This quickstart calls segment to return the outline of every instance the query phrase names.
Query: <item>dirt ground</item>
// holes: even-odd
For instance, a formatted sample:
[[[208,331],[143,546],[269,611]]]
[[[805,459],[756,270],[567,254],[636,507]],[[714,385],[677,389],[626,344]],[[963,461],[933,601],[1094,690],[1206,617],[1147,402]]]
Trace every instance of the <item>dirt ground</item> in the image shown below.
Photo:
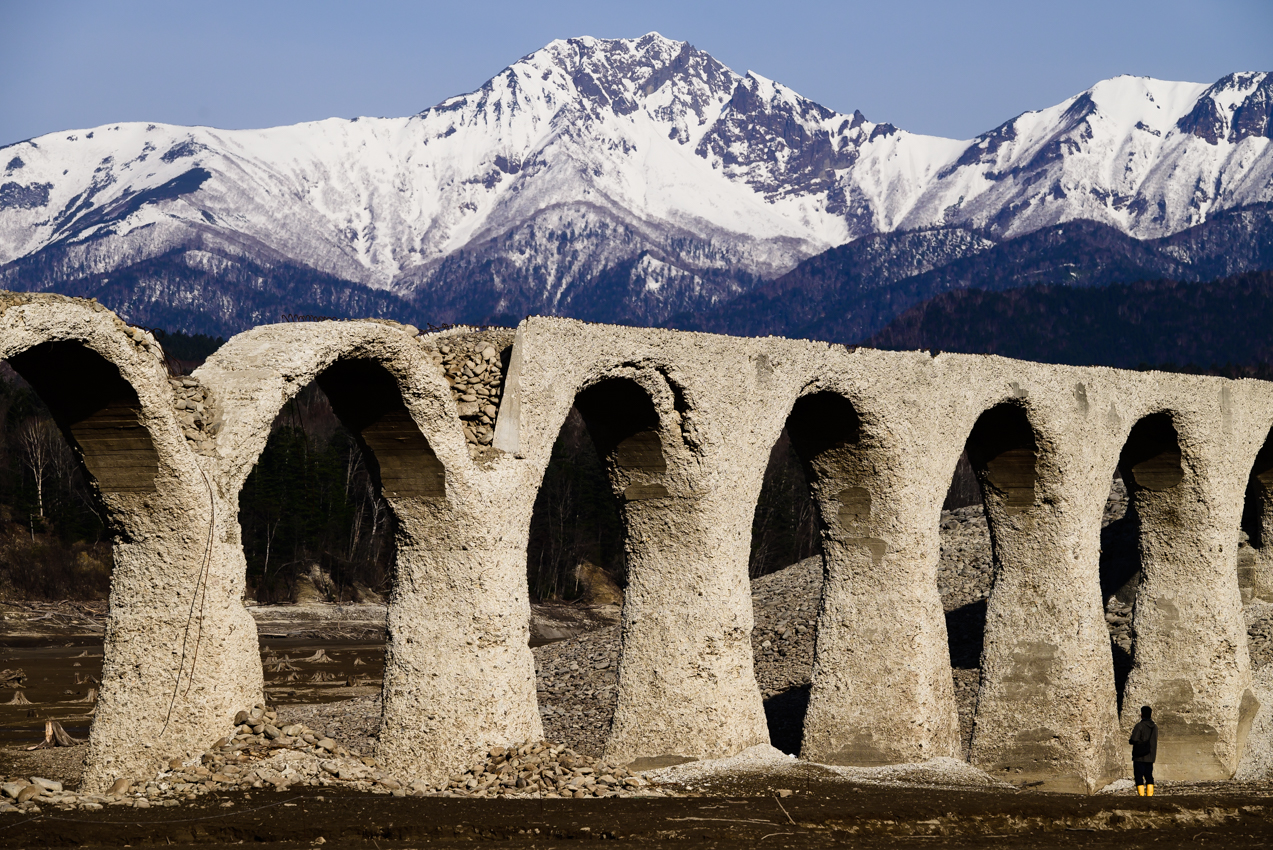
[[[596,800],[464,799],[361,793],[342,788],[295,787],[287,791],[219,791],[177,807],[144,809],[110,805],[98,811],[43,806],[41,811],[0,814],[0,847],[208,847],[310,848],[319,846],[371,848],[450,847],[491,840],[524,847],[578,846],[580,840],[605,840],[643,847],[754,847],[803,848],[815,846],[1001,848],[1273,847],[1273,783],[1162,784],[1152,800],[1125,793],[1081,797],[1002,787],[960,787],[851,781],[817,765],[797,764],[778,773],[752,772],[663,787],[684,796]],[[92,613],[32,610],[6,616],[0,666],[26,668],[31,705],[0,708],[0,773],[77,781],[83,747],[27,752],[45,715],[62,718],[78,738],[87,732],[89,704],[79,702],[100,676],[100,641]],[[372,730],[364,721],[379,714],[363,705],[377,695],[382,649],[361,622],[341,621],[339,640],[332,637],[332,623],[315,623],[313,635],[281,620],[262,627],[264,657],[271,701],[361,747]],[[321,662],[308,657],[320,647],[330,656]]]
[[[855,785],[820,777],[812,770],[803,785],[784,798],[755,776],[723,795],[652,799],[564,800],[481,800],[348,794],[320,788],[289,792],[238,792],[171,809],[107,808],[99,812],[49,812],[0,818],[0,847],[137,847],[166,846],[293,848],[318,846],[388,848],[469,846],[479,841],[497,841],[506,846],[549,848],[602,840],[643,847],[756,847],[799,848],[841,845],[870,848],[917,847],[1087,848],[1188,847],[1267,848],[1273,840],[1273,796],[1187,785],[1151,799],[1108,795],[1089,797],[994,790]]]

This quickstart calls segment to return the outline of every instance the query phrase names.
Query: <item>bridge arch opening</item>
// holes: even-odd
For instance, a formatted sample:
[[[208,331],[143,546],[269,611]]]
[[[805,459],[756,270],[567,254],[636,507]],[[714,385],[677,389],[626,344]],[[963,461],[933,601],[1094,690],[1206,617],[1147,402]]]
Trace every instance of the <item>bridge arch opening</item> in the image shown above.
[[[1254,461],[1248,479],[1239,536],[1237,558],[1237,575],[1242,602],[1245,606],[1253,601],[1273,602],[1273,432],[1270,432]]]
[[[600,756],[617,707],[618,628],[628,587],[629,535],[636,511],[670,497],[662,423],[650,391],[629,377],[608,377],[579,390],[560,431],[533,508],[527,556],[528,581],[537,621],[531,635],[536,654],[540,708],[546,739],[565,743],[580,753]]]
[[[259,604],[250,607],[258,623],[268,704],[274,705],[379,699],[384,685],[387,603],[397,578],[400,523],[446,498],[446,471],[405,405],[397,379],[380,363],[371,359],[341,358],[332,363],[281,408],[272,424],[269,439],[239,492],[239,523],[248,576],[248,591]],[[378,731],[379,707],[338,720],[317,715],[309,721],[370,750]],[[295,609],[274,607],[267,603],[339,604],[340,624],[317,627],[295,619]]]
[[[1117,706],[1121,714],[1127,682],[1135,663],[1136,645],[1136,609],[1142,579],[1146,540],[1143,522],[1145,515],[1159,513],[1169,506],[1176,488],[1185,477],[1177,431],[1171,413],[1162,411],[1145,416],[1136,422],[1122,448],[1115,472],[1106,517],[1112,517],[1122,510],[1122,516],[1109,522],[1102,531],[1102,549],[1100,561],[1100,585],[1109,631]]]
[[[797,453],[790,434],[785,425],[770,451],[753,519],[749,560],[749,577],[754,581],[811,558],[821,559],[822,543],[818,517],[805,467]]]
[[[947,634],[962,749],[969,758],[981,679],[988,602],[1001,568],[995,540],[998,525],[1010,526],[1036,503],[1037,465],[1039,450],[1034,430],[1023,405],[1005,401],[982,412],[971,429],[956,467],[943,507],[939,530],[941,549],[938,572],[938,587],[946,617]]]
[[[861,418],[851,400],[833,391],[818,391],[797,398],[771,450],[753,519],[750,569],[755,623],[752,636],[755,677],[760,688],[772,745],[792,755],[800,752],[809,699],[818,622],[825,571],[824,552],[832,539],[841,547],[848,541],[871,541],[872,471],[866,457]]]
[[[101,684],[103,659],[102,630],[114,578],[115,541],[130,537],[132,518],[155,492],[159,461],[136,391],[114,364],[79,341],[44,342],[12,355],[0,366],[0,546],[0,582],[6,597],[27,600],[68,621],[68,630],[59,633],[58,646],[72,640],[63,658],[47,658],[47,647],[12,647],[5,665],[28,674],[9,695],[22,694],[0,708],[0,719],[26,743],[39,742],[45,719],[57,721],[75,738],[87,738]],[[70,655],[83,652],[73,671]]]
[[[55,422],[87,469],[103,497],[107,499],[117,493],[147,493],[156,490],[155,478],[159,468],[158,456],[148,431],[142,422],[140,404],[136,391],[121,375],[117,367],[95,352],[78,343],[60,341],[43,343],[9,358],[9,363],[43,400]]]

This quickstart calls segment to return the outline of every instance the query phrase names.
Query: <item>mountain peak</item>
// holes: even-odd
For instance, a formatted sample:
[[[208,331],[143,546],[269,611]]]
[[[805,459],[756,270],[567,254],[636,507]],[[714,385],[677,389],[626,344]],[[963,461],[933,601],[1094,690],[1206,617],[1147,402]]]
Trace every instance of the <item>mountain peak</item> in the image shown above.
[[[955,225],[1001,239],[1080,218],[1095,221],[1141,239],[1177,232],[1221,210],[1273,201],[1273,150],[1268,143],[1273,75],[1243,72],[1208,85],[1126,76],[1106,80],[1054,106],[1027,112],[970,141],[916,135],[854,113],[840,114],[753,70],[742,76],[692,45],[654,32],[630,39],[574,38],[555,41],[504,68],[475,91],[453,97],[410,118],[334,120],[250,132],[129,123],[58,133],[12,146],[0,159],[0,266],[23,261],[106,272],[172,250],[222,250],[272,262],[277,258],[408,296],[469,280],[488,279],[499,310],[557,310],[600,276],[659,268],[661,310],[760,278],[777,276],[813,254],[871,234]],[[1241,157],[1217,145],[1244,144]]]
[[[1240,72],[1229,74],[1204,90],[1189,113],[1181,118],[1178,124],[1180,130],[1203,139],[1214,146],[1223,141],[1234,144],[1250,138],[1273,138],[1273,74],[1262,72]]]

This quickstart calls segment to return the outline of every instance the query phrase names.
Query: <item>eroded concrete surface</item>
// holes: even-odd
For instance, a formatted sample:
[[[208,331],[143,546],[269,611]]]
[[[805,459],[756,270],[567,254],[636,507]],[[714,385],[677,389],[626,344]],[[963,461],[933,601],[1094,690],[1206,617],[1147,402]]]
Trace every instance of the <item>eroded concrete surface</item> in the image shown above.
[[[637,763],[730,756],[769,739],[749,641],[753,623],[747,567],[753,514],[769,452],[785,426],[806,465],[821,516],[826,572],[802,756],[822,763],[867,766],[918,762],[961,755],[944,616],[937,586],[939,510],[965,445],[982,486],[995,560],[971,761],[997,778],[1089,793],[1124,772],[1126,734],[1142,704],[1152,704],[1162,731],[1158,772],[1164,779],[1223,780],[1235,772],[1260,705],[1252,685],[1241,602],[1273,593],[1267,546],[1273,386],[1265,382],[1036,364],[994,357],[886,352],[775,338],[747,339],[531,318],[514,335],[458,329],[432,334],[381,320],[262,326],[233,338],[179,387],[169,380],[157,342],[95,303],[56,295],[0,295],[0,354],[33,384],[86,464],[112,520],[116,549],[100,703],[92,730],[86,788],[153,771],[163,757],[197,754],[230,730],[234,712],[263,698],[256,629],[243,604],[245,566],[236,514],[238,494],[283,404],[316,379],[370,456],[398,523],[396,578],[388,612],[384,707],[377,758],[396,775],[434,780],[453,774],[493,746],[540,738],[524,556],[531,512],[554,441],[572,405],[581,412],[623,505],[629,580],[622,616],[617,705],[605,756]],[[1142,577],[1131,614],[1136,649],[1120,718],[1099,576],[1100,519],[1115,469],[1120,470],[1137,523]]]

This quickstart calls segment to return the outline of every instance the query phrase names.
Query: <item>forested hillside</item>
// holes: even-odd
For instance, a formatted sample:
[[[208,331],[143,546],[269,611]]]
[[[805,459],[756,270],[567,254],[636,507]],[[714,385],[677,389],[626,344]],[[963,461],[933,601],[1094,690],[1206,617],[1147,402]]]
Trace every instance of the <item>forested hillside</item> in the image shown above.
[[[1069,365],[1101,365],[1135,369],[1152,367],[1166,370],[1264,376],[1273,360],[1273,273],[1264,270],[1206,283],[1190,283],[1162,280],[1088,288],[1042,285],[997,292],[966,290],[945,293],[907,311],[866,344],[896,350],[926,349],[999,355]]]

